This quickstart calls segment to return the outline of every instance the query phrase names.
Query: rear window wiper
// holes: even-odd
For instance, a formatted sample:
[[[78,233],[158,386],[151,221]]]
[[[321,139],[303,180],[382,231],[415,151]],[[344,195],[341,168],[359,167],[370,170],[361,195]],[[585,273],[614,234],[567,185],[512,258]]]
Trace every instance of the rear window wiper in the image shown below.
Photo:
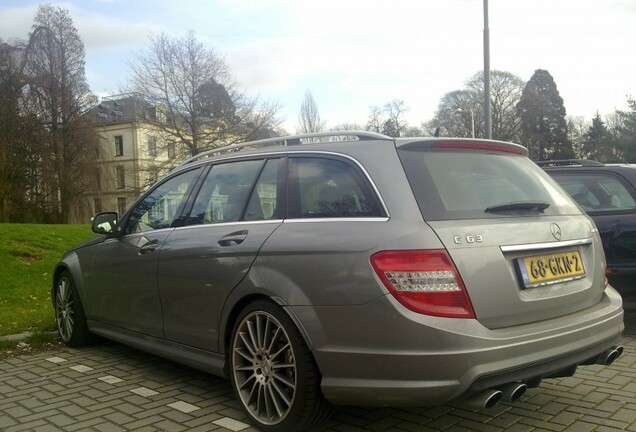
[[[543,213],[543,211],[551,205],[549,203],[538,201],[520,201],[516,202],[513,202],[486,207],[485,212],[491,213],[495,213],[517,211],[537,211]]]

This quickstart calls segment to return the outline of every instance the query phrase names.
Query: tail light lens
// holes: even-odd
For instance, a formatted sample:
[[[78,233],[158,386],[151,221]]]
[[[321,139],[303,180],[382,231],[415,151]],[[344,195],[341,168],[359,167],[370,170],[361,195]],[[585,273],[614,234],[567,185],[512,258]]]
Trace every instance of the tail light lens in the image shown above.
[[[384,284],[398,301],[410,310],[423,314],[443,317],[466,318],[475,318],[474,311],[462,280],[458,272],[448,254],[445,250],[407,250],[405,251],[384,251],[374,254],[371,258],[372,266]]]

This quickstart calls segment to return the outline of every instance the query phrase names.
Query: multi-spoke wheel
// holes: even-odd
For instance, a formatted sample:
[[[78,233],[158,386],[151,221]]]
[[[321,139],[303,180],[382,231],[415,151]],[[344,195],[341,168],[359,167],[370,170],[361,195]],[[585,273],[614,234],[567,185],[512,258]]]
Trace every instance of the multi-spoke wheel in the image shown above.
[[[319,375],[312,356],[294,325],[284,311],[269,302],[259,301],[248,306],[239,316],[232,335],[230,356],[232,382],[238,397],[246,412],[261,430],[270,431],[301,431],[329,414],[328,404],[321,395],[319,385]]]
[[[85,345],[93,340],[93,336],[89,333],[83,308],[69,272],[63,272],[58,278],[54,295],[54,307],[57,327],[62,341],[67,345],[73,347]]]

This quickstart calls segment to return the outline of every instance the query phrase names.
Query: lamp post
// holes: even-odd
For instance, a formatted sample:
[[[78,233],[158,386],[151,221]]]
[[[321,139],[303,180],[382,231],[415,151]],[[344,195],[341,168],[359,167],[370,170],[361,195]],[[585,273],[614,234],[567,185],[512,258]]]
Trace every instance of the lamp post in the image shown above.
[[[485,138],[492,139],[491,115],[490,94],[490,61],[489,38],[488,9],[488,0],[483,0],[484,20],[483,42],[484,48],[484,107],[485,129]]]

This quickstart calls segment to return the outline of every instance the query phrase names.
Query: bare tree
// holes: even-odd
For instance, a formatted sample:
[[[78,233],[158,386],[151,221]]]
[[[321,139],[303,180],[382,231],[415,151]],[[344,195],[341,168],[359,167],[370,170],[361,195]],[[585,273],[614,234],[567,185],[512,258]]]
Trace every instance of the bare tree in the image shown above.
[[[387,103],[383,107],[375,106],[371,106],[366,128],[366,130],[384,134],[394,137],[398,137],[403,136],[405,132],[409,127],[407,123],[404,119],[404,115],[408,110],[403,100],[396,99]]]
[[[382,109],[378,106],[370,106],[370,112],[366,127],[366,130],[378,133],[380,133],[382,129]]]
[[[38,8],[28,43],[24,50],[22,70],[26,84],[22,91],[24,115],[36,117],[46,132],[43,140],[38,148],[33,148],[32,156],[39,169],[30,173],[38,177],[33,179],[29,196],[44,201],[50,221],[68,222],[73,208],[88,186],[92,166],[96,136],[91,126],[82,114],[96,99],[89,89],[85,77],[85,49],[68,11],[45,3]]]
[[[189,32],[185,37],[174,39],[164,34],[152,35],[145,51],[139,53],[130,65],[130,92],[140,94],[152,105],[156,107],[156,124],[163,134],[163,142],[172,142],[178,146],[177,153],[180,158],[196,155],[202,151],[239,141],[261,137],[280,123],[278,116],[281,107],[276,103],[264,103],[255,98],[250,98],[242,94],[233,80],[224,59],[211,48],[197,40],[193,32]]]
[[[383,124],[383,133],[393,137],[400,137],[407,128],[408,126],[403,117],[408,110],[403,100],[396,99],[385,104],[383,110],[386,118]]]
[[[297,133],[301,134],[319,132],[323,131],[326,123],[321,119],[317,105],[310,91],[308,89],[305,94],[304,100],[301,105],[299,117],[299,123],[296,129]]]
[[[440,101],[434,118],[426,124],[426,129],[430,131],[440,127],[443,136],[473,137],[484,137],[483,98],[483,72],[479,72],[469,79],[463,89],[453,91],[444,95]],[[516,106],[521,96],[525,84],[523,80],[513,74],[503,71],[491,71],[491,99],[492,133],[493,138],[506,141],[519,141],[520,125],[520,119],[516,110]]]
[[[479,136],[480,131],[479,126],[482,117],[480,113],[479,102],[479,97],[475,93],[468,90],[456,90],[445,94],[439,102],[437,111],[434,118],[426,124],[425,128],[432,134],[436,128],[441,128],[441,136],[470,137],[473,135],[473,124],[475,131],[475,136]]]

